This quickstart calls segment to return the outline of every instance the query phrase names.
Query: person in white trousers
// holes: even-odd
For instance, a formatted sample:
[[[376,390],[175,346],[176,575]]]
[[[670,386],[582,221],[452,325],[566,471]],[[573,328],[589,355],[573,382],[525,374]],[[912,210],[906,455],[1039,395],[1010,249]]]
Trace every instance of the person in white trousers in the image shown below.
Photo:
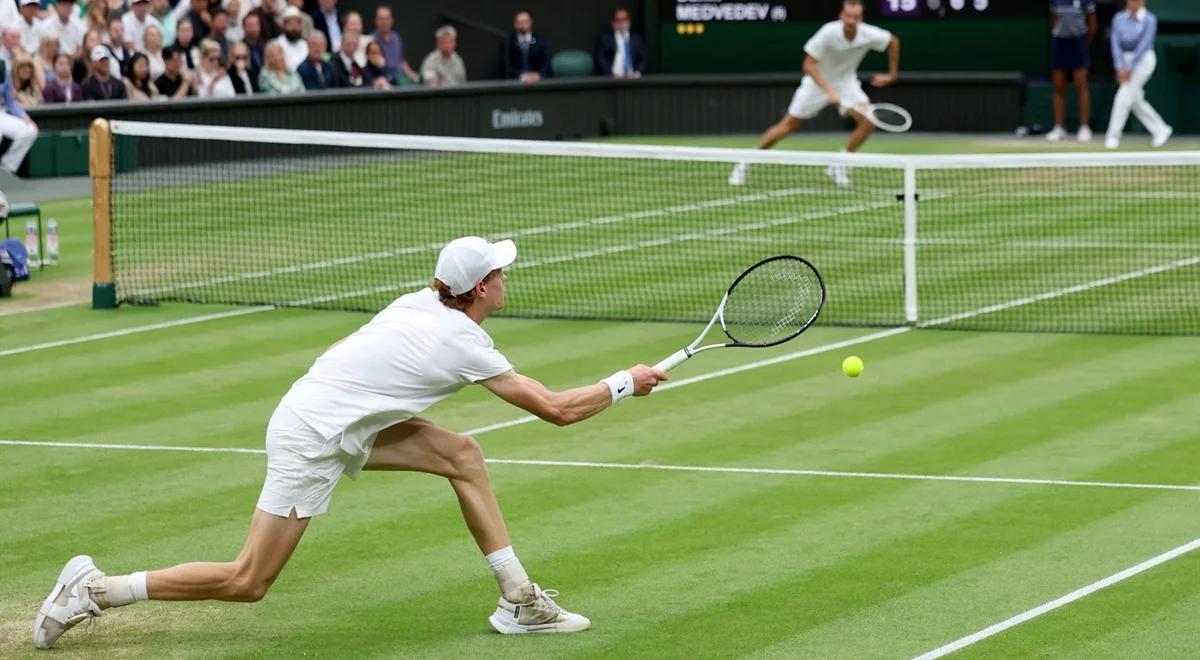
[[[13,173],[19,168],[27,153],[37,138],[38,128],[17,100],[13,90],[11,72],[5,65],[2,73],[3,81],[0,85],[0,136],[11,139],[12,143],[0,159],[0,166]]]
[[[1146,9],[1146,0],[1127,0],[1126,9],[1114,17],[1111,32],[1111,45],[1114,63],[1120,87],[1115,97],[1104,146],[1110,149],[1118,149],[1121,136],[1131,110],[1152,136],[1152,146],[1159,147],[1166,143],[1173,131],[1145,99],[1144,87],[1154,73],[1156,62],[1154,44],[1157,28],[1157,18]]]

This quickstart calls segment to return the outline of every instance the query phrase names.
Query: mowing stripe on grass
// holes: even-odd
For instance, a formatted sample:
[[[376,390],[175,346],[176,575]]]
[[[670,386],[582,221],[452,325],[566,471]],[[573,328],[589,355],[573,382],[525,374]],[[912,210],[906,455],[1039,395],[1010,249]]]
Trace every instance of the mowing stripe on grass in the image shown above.
[[[1194,550],[1200,547],[1200,538],[1185,544],[1060,597],[955,641],[916,657],[915,660],[934,660],[971,645],[1096,592],[1127,579]]]
[[[1200,492],[1200,485],[1164,484],[1064,480],[1032,478],[941,475],[817,470],[803,469],[678,465],[643,463],[619,463],[609,462],[486,458],[489,464],[605,469],[642,470],[708,473],[741,474],[899,480],[1057,486],[1144,490],[1159,490]],[[59,442],[22,440],[0,440],[0,445],[44,447],[189,452],[211,453],[266,454],[264,449],[94,443]]]
[[[104,339],[124,336],[156,330],[182,326],[209,321],[246,315],[273,310],[275,306],[257,306],[204,315],[105,332],[4,350],[0,350],[0,356],[6,356],[100,340]]]

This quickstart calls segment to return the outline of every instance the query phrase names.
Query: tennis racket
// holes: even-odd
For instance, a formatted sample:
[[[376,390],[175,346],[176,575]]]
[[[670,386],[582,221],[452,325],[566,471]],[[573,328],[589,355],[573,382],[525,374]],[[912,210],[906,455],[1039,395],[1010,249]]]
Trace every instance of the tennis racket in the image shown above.
[[[657,369],[668,371],[698,353],[711,349],[727,347],[769,347],[791,340],[811,326],[819,314],[825,301],[825,284],[820,274],[810,262],[796,256],[776,256],[757,263],[741,274],[728,289],[709,323],[693,342],[655,365]],[[727,341],[700,345],[709,331],[719,322]]]
[[[855,104],[842,100],[841,105],[844,109],[853,111],[861,115],[877,127],[885,131],[897,133],[908,131],[912,125],[912,116],[908,111],[897,105],[889,103],[865,103]]]

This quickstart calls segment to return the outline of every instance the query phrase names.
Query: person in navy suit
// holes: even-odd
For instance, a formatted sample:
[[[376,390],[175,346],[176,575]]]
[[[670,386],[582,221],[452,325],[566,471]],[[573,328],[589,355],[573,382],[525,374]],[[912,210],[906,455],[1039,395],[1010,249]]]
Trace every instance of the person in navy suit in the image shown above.
[[[314,30],[321,32],[326,37],[327,51],[331,53],[339,46],[342,38],[342,17],[337,6],[337,0],[318,0],[318,8],[311,14]]]
[[[629,11],[622,7],[618,7],[612,12],[611,30],[602,33],[598,39],[595,50],[595,71],[598,75],[619,78],[640,77],[645,69],[645,48],[642,36],[631,32],[631,21]]]
[[[510,78],[518,79],[524,82],[533,82],[550,76],[550,56],[547,41],[533,33],[533,20],[529,11],[523,10],[514,15],[514,32],[508,37],[507,56]]]
[[[307,59],[298,66],[297,70],[306,90],[330,89],[344,87],[341,76],[336,66],[332,63],[324,60],[327,47],[326,38],[320,31],[313,31],[308,40],[309,55]]]

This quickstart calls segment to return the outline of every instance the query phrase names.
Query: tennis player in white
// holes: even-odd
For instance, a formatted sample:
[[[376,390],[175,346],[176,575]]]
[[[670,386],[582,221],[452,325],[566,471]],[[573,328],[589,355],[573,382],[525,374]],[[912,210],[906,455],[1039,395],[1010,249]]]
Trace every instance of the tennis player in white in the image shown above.
[[[360,470],[405,470],[427,472],[447,478],[457,495],[466,524],[494,572],[502,595],[489,623],[501,633],[543,633],[584,631],[591,623],[586,617],[562,609],[529,577],[514,552],[479,446],[472,438],[448,431],[416,415],[471,383],[479,383],[504,400],[553,423],[565,426],[591,417],[630,395],[645,396],[667,375],[643,364],[618,372],[593,385],[556,392],[515,371],[479,324],[505,304],[505,276],[501,270],[517,258],[512,240],[493,244],[475,236],[449,242],[439,255],[432,287],[398,298],[363,327],[327,350],[285,395],[269,421],[266,434],[267,474],[244,546],[234,561],[188,563],[161,570],[106,577],[86,554],[68,561],[36,617],[33,634],[37,648],[49,648],[66,630],[104,610],[144,600],[213,600],[251,602],[261,600],[292,554],[312,517],[325,512],[340,476],[356,477]]]
[[[843,117],[848,114],[856,121],[856,126],[843,152],[855,152],[875,131],[875,126],[860,113],[846,108],[843,104],[858,105],[871,103],[859,82],[857,69],[868,50],[888,51],[890,73],[873,76],[872,85],[878,87],[890,86],[898,77],[900,41],[890,32],[863,22],[864,9],[861,0],[845,0],[838,19],[822,26],[804,46],[806,55],[803,66],[805,76],[796,91],[784,117],[764,132],[757,145],[757,149],[768,149],[800,127],[804,120],[812,118],[827,106],[835,106]],[[826,173],[840,186],[850,185],[849,168],[845,166],[830,166]],[[729,184],[738,186],[746,184],[749,167],[747,163],[738,163],[729,176]]]

